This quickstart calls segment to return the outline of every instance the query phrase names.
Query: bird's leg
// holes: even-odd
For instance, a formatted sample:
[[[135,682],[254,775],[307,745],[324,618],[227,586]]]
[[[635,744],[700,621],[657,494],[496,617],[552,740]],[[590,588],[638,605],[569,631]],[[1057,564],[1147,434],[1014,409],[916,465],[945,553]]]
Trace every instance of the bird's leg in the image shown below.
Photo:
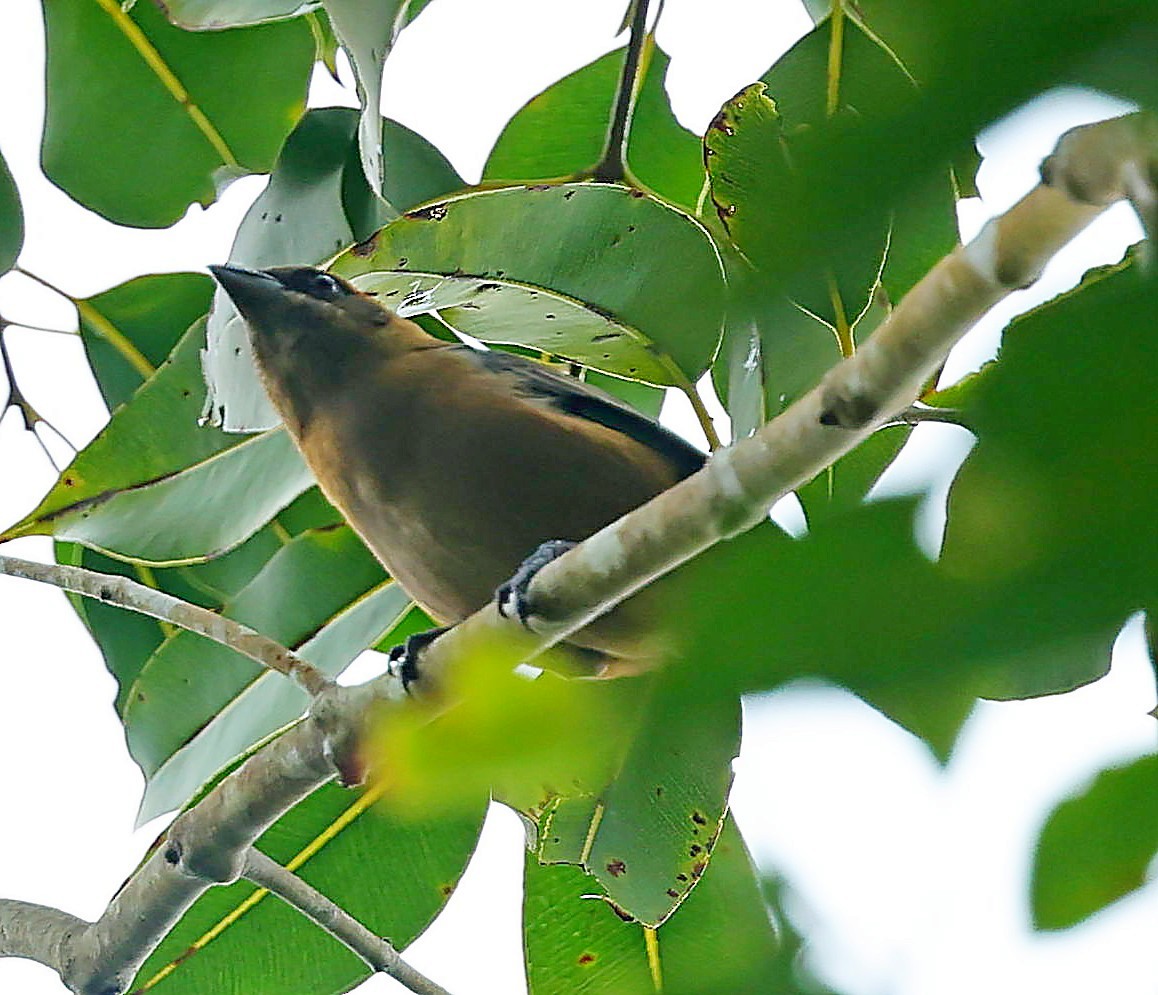
[[[403,643],[395,646],[388,652],[388,664],[390,672],[400,679],[405,690],[409,691],[410,686],[420,678],[419,658],[423,649],[454,626],[440,626],[408,636]]]
[[[557,539],[544,542],[530,555],[520,565],[513,576],[496,590],[497,609],[500,615],[509,618],[516,618],[529,629],[528,620],[533,613],[528,596],[529,586],[535,575],[545,566],[577,545],[574,541]]]

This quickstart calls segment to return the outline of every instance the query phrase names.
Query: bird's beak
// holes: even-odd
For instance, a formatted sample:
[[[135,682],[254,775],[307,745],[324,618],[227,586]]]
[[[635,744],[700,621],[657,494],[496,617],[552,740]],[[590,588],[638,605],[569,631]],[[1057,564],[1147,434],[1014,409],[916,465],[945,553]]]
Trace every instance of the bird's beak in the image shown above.
[[[227,265],[209,265],[209,270],[234,303],[241,315],[248,320],[260,319],[269,314],[273,308],[283,303],[285,298],[285,287],[273,276],[265,272]]]

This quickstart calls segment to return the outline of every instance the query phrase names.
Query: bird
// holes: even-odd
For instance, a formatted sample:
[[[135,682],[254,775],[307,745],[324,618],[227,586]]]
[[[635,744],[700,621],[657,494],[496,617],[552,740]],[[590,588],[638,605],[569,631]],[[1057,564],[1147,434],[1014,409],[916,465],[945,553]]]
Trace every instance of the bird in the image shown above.
[[[546,562],[704,466],[705,454],[681,437],[606,392],[521,355],[440,339],[332,273],[310,266],[285,266],[259,270],[220,264],[209,268],[245,321],[260,381],[322,490],[391,575],[439,626],[391,654],[402,662],[404,684],[419,678],[417,655],[428,641],[498,597],[500,610],[525,620],[535,607],[525,602],[530,579]],[[655,662],[657,613],[644,590],[565,640],[578,673],[607,677],[649,669]]]

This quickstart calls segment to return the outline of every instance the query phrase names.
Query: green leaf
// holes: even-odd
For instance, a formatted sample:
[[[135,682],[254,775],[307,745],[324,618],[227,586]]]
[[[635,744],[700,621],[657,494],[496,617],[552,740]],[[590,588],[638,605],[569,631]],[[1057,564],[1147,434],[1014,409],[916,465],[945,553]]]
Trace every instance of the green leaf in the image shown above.
[[[266,671],[261,666],[225,646],[178,629],[135,675],[117,675],[123,684],[119,699],[132,753],[148,777],[207,722]],[[292,648],[300,645],[346,607],[386,580],[381,568],[349,527],[311,531],[295,537],[273,555],[247,586],[221,608],[221,614],[245,624]]]
[[[524,105],[505,127],[487,161],[483,174],[486,181],[511,181],[573,176],[593,167],[602,155],[611,109],[615,100],[625,49],[617,49],[559,81]],[[699,141],[676,121],[663,85],[670,61],[665,53],[653,46],[632,119],[628,151],[629,167],[638,179],[665,198],[692,210],[704,184],[704,171]]]
[[[661,680],[618,772],[601,797],[601,812],[584,864],[621,911],[650,926],[659,926],[688,895],[708,865],[723,821],[732,778],[731,763],[739,751],[739,700],[688,692],[686,685]]]
[[[642,925],[622,921],[600,895],[597,883],[579,868],[569,865],[541,866],[531,853],[526,858],[523,887],[524,953],[530,995],[550,995],[561,992],[579,992],[585,995],[654,995],[655,989],[647,961]]]
[[[170,25],[152,3],[138,3],[127,13],[116,0],[77,4],[56,1],[45,4],[47,40],[47,106],[41,161],[48,177],[81,203],[120,224],[161,228],[179,219],[191,202],[212,203],[221,180],[244,173],[269,171],[281,144],[302,111],[315,47],[309,27],[301,20],[215,33],[188,33]]]
[[[1050,816],[1042,832],[1036,851],[1031,889],[1034,924],[1039,929],[1057,930],[1072,927],[1112,902],[1143,886],[1158,846],[1158,755],[1148,755],[1121,767],[1103,771],[1087,789],[1060,804]]]
[[[111,410],[125,403],[142,383],[153,375],[192,324],[209,310],[213,292],[212,280],[202,274],[181,273],[143,276],[77,302],[80,332],[87,356],[106,404]]]
[[[338,786],[328,785],[318,790],[270,828],[256,844],[264,853],[289,866],[373,931],[403,949],[425,929],[449,898],[473,850],[486,808],[481,798],[470,811],[456,817],[421,820],[396,814]],[[208,992],[244,992],[248,995],[284,995],[288,992],[346,992],[370,975],[371,969],[339,943],[287,905],[245,881],[226,887],[210,889],[182,918],[140,970],[134,984],[139,988],[153,978],[158,995],[203,995]]]
[[[528,854],[524,879],[524,945],[530,993],[582,992],[586,995],[654,995],[653,968],[662,979],[664,992],[691,993],[761,991],[776,965],[777,942],[747,852],[732,820],[726,820],[713,860],[696,889],[657,932],[650,962],[643,926],[622,920],[591,877],[571,865],[542,865]]]
[[[320,0],[166,0],[163,10],[172,23],[188,30],[213,30],[251,25],[294,17],[320,6]]]
[[[720,258],[707,231],[690,217],[638,191],[607,184],[573,183],[472,192],[442,201],[395,220],[369,242],[340,256],[333,270],[382,295],[384,301],[405,301],[410,313],[437,307],[450,324],[484,341],[522,345],[621,376],[667,386],[696,380],[714,353],[722,324],[724,287]]]
[[[168,476],[115,492],[106,492],[89,503],[62,510],[51,517],[52,535],[123,558],[151,564],[190,563],[217,556],[239,545],[313,483],[312,475],[284,429],[276,429],[246,439],[237,445]]]
[[[0,274],[7,272],[15,263],[23,244],[24,230],[23,214],[17,187],[4,159],[0,155]]]

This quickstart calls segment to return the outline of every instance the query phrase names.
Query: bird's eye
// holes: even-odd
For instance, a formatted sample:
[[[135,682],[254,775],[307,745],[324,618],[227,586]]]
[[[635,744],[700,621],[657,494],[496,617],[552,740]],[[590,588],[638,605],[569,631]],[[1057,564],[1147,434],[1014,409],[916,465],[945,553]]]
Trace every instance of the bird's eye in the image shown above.
[[[326,301],[331,301],[344,294],[344,289],[337,279],[327,273],[317,272],[313,277],[310,288],[310,295]]]

